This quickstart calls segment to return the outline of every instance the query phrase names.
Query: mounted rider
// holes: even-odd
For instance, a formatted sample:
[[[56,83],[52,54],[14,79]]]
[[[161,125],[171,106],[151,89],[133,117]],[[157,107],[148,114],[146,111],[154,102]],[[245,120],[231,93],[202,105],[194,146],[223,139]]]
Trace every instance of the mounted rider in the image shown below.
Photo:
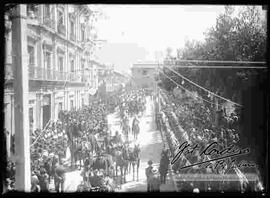
[[[132,127],[133,134],[135,139],[137,139],[137,136],[140,130],[139,125],[139,121],[136,115],[133,120]]]
[[[137,125],[139,125],[139,121],[136,115],[133,120],[132,127],[133,127]]]
[[[122,144],[123,142],[121,135],[121,133],[120,135],[118,131],[116,131],[116,133],[113,139],[113,141],[117,144]]]

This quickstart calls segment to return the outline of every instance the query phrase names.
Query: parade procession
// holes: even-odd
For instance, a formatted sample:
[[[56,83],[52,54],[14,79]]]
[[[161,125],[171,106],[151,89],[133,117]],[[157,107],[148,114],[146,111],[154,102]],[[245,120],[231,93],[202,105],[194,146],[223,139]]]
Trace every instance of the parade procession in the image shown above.
[[[3,190],[7,195],[18,192],[45,193],[74,193],[101,192],[112,193],[133,192],[218,193],[254,193],[259,196],[267,194],[267,149],[264,115],[266,110],[264,92],[267,70],[266,57],[266,31],[265,6],[219,6],[193,5],[165,7],[156,5],[152,7],[104,5],[66,4],[5,4],[5,54],[3,122],[3,140],[5,151]],[[192,37],[194,30],[189,30],[183,20],[187,16],[195,23],[190,13],[200,17],[194,10],[196,6],[204,12],[209,12],[208,23],[204,26],[214,27],[205,33],[204,41],[189,41],[185,35]],[[181,46],[174,34],[165,36],[167,41],[161,42],[162,31],[153,23],[157,20],[166,27],[171,26],[159,16],[160,9],[167,12],[166,17],[178,16],[184,30],[172,29],[186,41]],[[169,46],[164,53],[157,50],[176,42],[175,55]],[[143,35],[138,32],[132,35],[136,26],[140,29],[146,28]],[[134,17],[140,10],[145,19]],[[151,49],[145,40],[154,41]],[[201,35],[199,25],[193,25]],[[147,57],[151,52],[155,59]],[[216,21],[210,24],[213,17]],[[115,21],[121,21],[120,25]]]

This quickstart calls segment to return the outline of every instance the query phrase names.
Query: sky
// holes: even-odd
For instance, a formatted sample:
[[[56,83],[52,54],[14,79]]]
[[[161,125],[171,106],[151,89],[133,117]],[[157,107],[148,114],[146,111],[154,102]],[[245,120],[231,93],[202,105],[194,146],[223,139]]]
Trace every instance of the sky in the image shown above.
[[[140,61],[142,62],[160,60],[166,55],[166,49],[169,47],[173,49],[172,54],[176,54],[176,49],[183,47],[185,42],[187,39],[204,40],[204,33],[209,28],[215,25],[217,16],[224,11],[224,6],[220,5],[136,5],[91,5],[90,8],[97,10],[101,10],[103,13],[103,17],[97,20],[95,25],[98,39],[106,40],[106,42],[100,42],[99,47],[94,54],[97,61],[107,64],[113,64],[118,71],[128,71],[132,64]]]

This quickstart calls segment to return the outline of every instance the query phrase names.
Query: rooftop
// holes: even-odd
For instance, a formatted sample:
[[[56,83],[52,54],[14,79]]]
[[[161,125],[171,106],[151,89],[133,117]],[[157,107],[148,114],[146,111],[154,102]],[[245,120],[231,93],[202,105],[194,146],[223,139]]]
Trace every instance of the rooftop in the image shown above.
[[[139,68],[151,68],[149,69],[156,68],[157,67],[159,63],[157,62],[141,62],[133,64],[132,68],[130,69]]]

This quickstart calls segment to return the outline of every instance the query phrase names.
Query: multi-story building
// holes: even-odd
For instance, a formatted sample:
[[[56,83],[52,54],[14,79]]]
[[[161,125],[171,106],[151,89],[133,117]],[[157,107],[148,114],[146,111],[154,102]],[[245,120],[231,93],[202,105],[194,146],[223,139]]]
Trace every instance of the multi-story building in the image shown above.
[[[27,35],[27,39],[26,43],[28,52],[29,90],[29,121],[30,130],[43,129],[50,120],[56,120],[60,110],[66,110],[77,109],[89,103],[89,99],[97,87],[95,68],[92,66],[90,58],[91,46],[90,34],[91,28],[88,22],[92,12],[86,5],[50,4],[27,4],[27,26],[26,30]],[[14,101],[13,74],[15,66],[12,62],[12,40],[13,42],[11,29],[7,27],[6,36],[5,82],[4,100],[5,106],[5,127],[9,133],[8,142],[8,148],[10,143],[10,135],[14,133]],[[6,16],[6,27],[11,22]]]
[[[155,78],[157,74],[157,70],[158,64],[156,63],[144,62],[146,63],[139,63],[133,64],[132,69],[131,67],[132,74],[132,78],[134,83],[136,87],[154,89],[155,85]]]
[[[128,76],[123,74],[123,73],[113,70],[108,78],[108,80],[106,82],[106,91],[109,92],[116,92],[120,90],[122,88],[124,88],[129,81],[131,79]]]

